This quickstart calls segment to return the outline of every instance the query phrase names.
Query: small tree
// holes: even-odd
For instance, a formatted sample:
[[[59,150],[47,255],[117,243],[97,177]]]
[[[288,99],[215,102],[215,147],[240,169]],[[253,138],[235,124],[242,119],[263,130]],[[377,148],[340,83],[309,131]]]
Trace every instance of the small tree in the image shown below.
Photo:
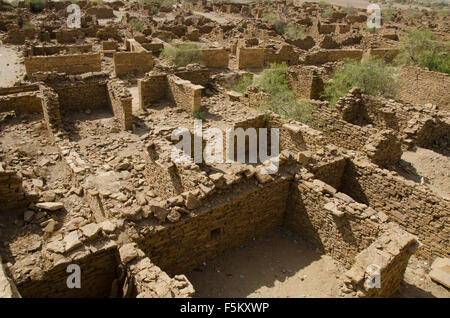
[[[401,50],[395,61],[397,64],[416,65],[427,68],[432,71],[444,72],[445,73],[450,73],[450,59],[449,50],[450,46],[446,43],[441,42],[436,40],[434,34],[430,31],[425,29],[407,30],[407,38],[402,41]]]
[[[360,87],[366,94],[373,95],[382,95],[387,97],[391,97],[395,96],[398,86],[396,81],[398,72],[396,68],[386,64],[383,59],[370,57],[359,61],[348,59],[344,60],[344,64],[337,68],[333,75],[331,80],[325,85],[324,96],[329,100],[331,105],[335,105],[338,99],[344,96],[352,87]]]

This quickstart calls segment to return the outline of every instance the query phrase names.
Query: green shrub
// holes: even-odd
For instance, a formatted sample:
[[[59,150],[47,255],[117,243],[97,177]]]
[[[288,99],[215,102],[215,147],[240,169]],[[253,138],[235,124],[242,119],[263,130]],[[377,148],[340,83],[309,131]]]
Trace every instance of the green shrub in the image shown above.
[[[312,123],[312,113],[314,108],[312,104],[305,100],[299,100],[289,86],[289,81],[286,76],[287,66],[284,62],[281,64],[271,64],[270,67],[265,69],[260,77],[255,81],[257,85],[261,87],[266,93],[270,94],[270,101],[260,106],[264,109],[268,109],[276,113],[285,118],[293,119],[305,123]]]
[[[324,1],[320,1],[319,4],[323,6],[331,6],[331,3]]]
[[[233,86],[232,85],[231,90],[241,93],[243,93],[247,90],[248,86],[249,86],[253,83],[253,79],[252,75],[248,74],[245,74],[245,75],[241,77],[239,81]]]
[[[363,90],[366,94],[375,95],[382,95],[386,97],[394,97],[398,87],[396,79],[397,77],[397,69],[385,63],[382,59],[370,57],[359,61],[352,60],[348,59],[344,60],[344,64],[338,67],[334,73],[331,80],[325,84],[324,97],[330,101],[330,105],[335,105],[338,99],[344,96],[352,87],[358,87]]]
[[[432,71],[436,71],[450,74],[450,58],[449,51],[450,47],[448,43],[437,41],[434,35],[431,31],[424,29],[407,30],[407,38],[402,41],[400,52],[395,61],[397,64],[416,65],[427,68]]]
[[[384,22],[385,21],[392,21],[394,17],[395,13],[395,9],[392,8],[392,7],[388,7],[381,10],[381,16]]]
[[[291,23],[286,26],[284,34],[285,37],[292,40],[304,39],[306,36],[306,30],[304,26],[300,26],[293,23]]]
[[[331,8],[329,8],[327,9],[322,12],[322,16],[323,18],[327,18],[331,16],[334,12],[335,11]]]
[[[151,13],[154,15],[156,15],[158,12],[158,8],[156,7],[152,7],[151,9]]]
[[[192,115],[193,115],[194,118],[199,119],[203,121],[206,121],[206,117],[204,113],[200,110],[194,110]]]
[[[145,25],[140,21],[136,19],[132,19],[129,24],[130,28],[134,29],[138,31],[142,31],[145,27]]]
[[[80,49],[78,48],[69,48],[67,52],[69,54],[80,54],[82,53]]]
[[[283,35],[285,32],[286,26],[286,22],[285,22],[282,20],[277,20],[273,23],[273,27],[277,34],[279,35]]]
[[[261,20],[265,23],[271,23],[275,22],[278,18],[278,16],[276,14],[272,13],[263,13],[261,17]]]
[[[29,4],[31,12],[38,13],[42,11],[45,7],[45,0],[29,0]]]
[[[175,43],[163,49],[160,56],[161,58],[170,60],[173,63],[178,67],[185,66],[192,63],[201,63],[201,51],[199,47],[196,43],[188,42],[184,42],[182,43]]]

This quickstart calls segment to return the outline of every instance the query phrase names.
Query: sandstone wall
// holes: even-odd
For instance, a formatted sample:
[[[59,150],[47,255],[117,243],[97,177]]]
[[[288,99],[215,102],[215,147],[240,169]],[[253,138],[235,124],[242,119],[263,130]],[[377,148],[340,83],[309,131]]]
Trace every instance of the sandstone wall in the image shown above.
[[[345,169],[342,187],[341,191],[346,193],[357,201],[367,204],[378,211],[383,212],[392,220],[396,222],[405,230],[417,236],[423,245],[417,254],[430,260],[438,256],[449,257],[450,245],[449,237],[450,233],[449,219],[450,215],[450,202],[436,195],[425,187],[379,168],[375,165],[364,162],[353,162],[349,161]]]
[[[0,200],[2,203],[0,207],[0,211],[3,212],[26,207],[32,200],[33,202],[33,197],[26,195],[22,187],[22,178],[16,174],[13,170],[5,169],[2,162],[0,162]]]
[[[229,56],[229,52],[224,49],[202,49],[201,52],[201,56],[202,64],[206,66],[206,67],[215,68],[228,68]]]
[[[59,54],[60,52],[65,51],[69,52],[71,50],[75,50],[79,52],[80,53],[88,53],[92,52],[92,44],[87,44],[83,45],[70,45],[66,46],[62,45],[56,46],[33,46],[31,49],[31,54],[29,55],[36,56],[43,56]]]
[[[154,64],[153,58],[151,52],[116,52],[113,57],[114,69],[115,75],[119,77],[131,73],[145,73],[149,71],[153,68]]]
[[[48,72],[52,71],[69,74],[78,74],[90,72],[97,72],[101,71],[101,54],[76,54],[74,55],[69,55],[37,57],[33,57],[25,58],[24,62],[25,64],[27,74],[30,78],[34,72]]]
[[[169,89],[168,96],[175,102],[178,107],[184,108],[187,112],[192,112],[196,110],[200,110],[201,104],[201,93],[204,86],[193,84],[189,81],[184,80],[174,75],[168,75],[167,78]]]
[[[345,285],[345,293],[354,292],[359,297],[391,297],[398,291],[403,280],[404,273],[411,255],[416,251],[419,243],[415,237],[392,224],[392,226],[367,248],[356,256],[355,262],[350,270],[345,273],[346,277],[344,281]],[[373,275],[379,275],[379,281],[373,277]]]
[[[312,65],[323,64],[329,62],[334,62],[342,60],[348,58],[357,60],[361,60],[363,55],[363,51],[358,49],[346,49],[348,50],[340,49],[331,49],[329,50],[323,50],[307,54],[304,60],[304,64]]]
[[[0,113],[14,111],[17,115],[31,113],[42,113],[42,105],[41,98],[38,97],[35,92],[28,92],[26,93],[13,94],[4,96],[0,96]]]
[[[377,213],[365,205],[359,204],[344,194],[338,192],[321,181],[305,176],[308,180],[299,179],[292,183],[283,225],[298,233],[303,239],[340,262],[348,268],[353,264],[355,256],[374,241],[379,234],[381,226],[377,219],[373,220],[369,217]]]
[[[102,109],[107,109],[108,107],[107,92],[105,82],[76,82],[71,85],[67,85],[56,87],[54,87],[56,94],[57,92],[60,106],[62,111],[83,111],[87,109],[91,110]]]
[[[30,277],[23,281],[17,282],[17,287],[21,294],[25,298],[33,298],[37,297],[48,298],[92,298],[109,297],[113,280],[116,278],[116,271],[117,267],[120,263],[119,255],[116,246],[108,248],[103,248],[93,253],[89,253],[73,261],[68,260],[55,266],[50,270],[42,273],[42,277],[31,279]],[[71,289],[67,287],[67,278],[69,275],[66,271],[68,264],[76,264],[80,266],[81,272],[81,289],[75,288]]]
[[[324,84],[322,78],[319,73],[321,71],[314,67],[302,66],[293,66],[288,69],[287,74],[291,87],[294,92],[298,98],[303,99],[320,99],[320,96],[324,89]]]
[[[238,193],[232,192],[215,203],[215,207],[202,212],[196,217],[180,221],[173,225],[167,226],[156,233],[147,235],[139,244],[154,263],[169,273],[180,273],[188,271],[205,261],[215,257],[224,251],[239,245],[253,237],[262,235],[282,225],[290,181],[289,179],[282,181],[270,182],[261,187],[251,183]]]
[[[406,101],[407,101],[419,104],[425,104],[429,103],[437,105],[443,110],[450,111],[450,77],[448,74],[429,71],[425,69],[417,67],[403,67],[399,77],[400,89],[398,97]]]
[[[132,97],[128,90],[119,82],[113,80],[108,82],[107,86],[109,101],[109,103],[114,113],[115,118],[118,120],[123,130],[132,130]]]
[[[149,76],[144,79],[138,80],[139,99],[140,107],[142,110],[150,104],[166,97],[168,84],[167,79],[167,74],[158,74]]]

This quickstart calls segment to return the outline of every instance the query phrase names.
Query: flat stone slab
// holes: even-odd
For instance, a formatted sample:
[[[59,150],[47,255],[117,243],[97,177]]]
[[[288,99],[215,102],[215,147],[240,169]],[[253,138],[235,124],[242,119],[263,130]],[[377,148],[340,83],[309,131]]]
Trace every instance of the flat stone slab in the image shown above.
[[[445,286],[446,288],[450,288],[450,259],[448,258],[437,258],[433,263],[429,275],[431,279]]]
[[[46,210],[51,211],[55,211],[64,208],[64,204],[61,202],[41,202],[43,203],[38,203],[37,202],[36,207]]]

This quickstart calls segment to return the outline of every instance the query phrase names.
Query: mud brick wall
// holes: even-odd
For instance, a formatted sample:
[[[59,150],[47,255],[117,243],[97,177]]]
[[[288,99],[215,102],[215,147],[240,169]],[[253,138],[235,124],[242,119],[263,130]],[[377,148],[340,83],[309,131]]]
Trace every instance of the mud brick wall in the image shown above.
[[[206,66],[206,67],[217,68],[228,68],[229,58],[229,53],[227,50],[223,49],[202,49],[201,52],[201,58],[202,64]]]
[[[43,273],[42,277],[32,280],[29,275],[25,281],[16,282],[18,290],[24,298],[32,298],[36,297],[49,298],[92,298],[109,297],[113,280],[116,278],[116,268],[120,264],[120,260],[117,249],[114,245],[114,247],[100,249],[94,253],[88,254],[70,261],[58,264],[48,271]],[[81,289],[74,288],[72,289],[68,288],[66,282],[69,274],[66,271],[68,264],[76,264],[80,266],[81,272]]]
[[[287,73],[291,88],[294,92],[298,98],[305,99],[319,99],[321,94],[324,89],[324,84],[322,79],[317,68],[309,66],[293,66],[288,69]]]
[[[334,62],[342,60],[348,58],[357,60],[361,60],[363,54],[363,50],[353,49],[346,50],[336,49],[332,49],[328,50],[323,50],[312,53],[307,54],[304,60],[304,64],[314,65],[319,64],[323,64],[329,62]]]
[[[107,87],[109,99],[109,102],[114,113],[115,117],[119,122],[121,124],[121,128],[125,130],[132,130],[132,97],[128,90],[118,81],[113,80],[108,82]]]
[[[450,202],[434,194],[424,186],[394,175],[388,171],[380,169],[375,165],[365,162],[355,162],[349,161],[345,169],[342,187],[342,192],[344,192],[359,202],[365,203],[377,210],[384,213],[391,219],[399,224],[401,228],[418,237],[422,245],[417,254],[431,261],[437,256],[448,257],[450,250]]]
[[[366,249],[356,256],[355,262],[350,270],[345,273],[346,277],[344,281],[347,291],[352,291],[359,297],[390,297],[396,293],[399,289],[409,260],[412,254],[416,251],[418,244],[417,238],[392,224],[390,228],[386,231]],[[367,284],[366,279],[375,274],[379,274],[379,288]],[[376,266],[374,271],[369,267],[374,265]],[[371,283],[376,284],[375,279]]]
[[[342,183],[342,178],[344,173],[347,162],[345,158],[341,156],[339,156],[334,159],[330,160],[327,162],[319,163],[313,167],[312,171],[315,178],[320,180],[330,185],[336,189],[340,191]]]
[[[26,59],[24,61],[27,73],[30,78],[32,74],[36,72],[48,72],[52,71],[69,74],[80,74],[90,72],[101,72],[101,54],[76,54],[74,55],[48,56],[24,58]]]
[[[27,93],[23,93],[15,94],[4,96],[0,96],[0,113],[4,112],[15,111],[16,115],[31,113],[42,113],[42,103],[40,98],[33,92],[29,92]]]
[[[144,79],[138,80],[139,100],[140,104],[140,108],[143,109],[152,103],[165,98],[167,95],[167,89],[168,85],[167,78],[167,74],[161,74],[151,75]]]
[[[145,73],[149,71],[153,68],[154,64],[153,58],[151,52],[116,52],[113,57],[114,69],[115,75],[119,77],[131,73]]]
[[[200,109],[201,105],[201,94],[203,86],[193,84],[189,81],[184,80],[174,75],[168,75],[167,78],[169,89],[168,94],[169,98],[175,102],[178,107],[184,108],[187,112],[192,112]]]
[[[429,71],[425,69],[417,67],[403,67],[399,77],[400,89],[398,96],[399,98],[413,103],[422,104],[430,103],[436,105],[443,110],[450,111],[450,77],[448,74]]]
[[[105,50],[117,50],[118,48],[118,42],[116,41],[102,41],[102,49]]]
[[[134,39],[126,39],[125,44],[126,42],[126,47],[127,51],[140,53],[141,52],[147,52],[145,48],[137,41]]]
[[[83,111],[87,109],[93,110],[100,109],[106,109],[109,107],[108,103],[106,86],[104,82],[80,82],[73,85],[54,88],[56,93],[58,94],[60,107],[61,111]]]
[[[373,48],[369,50],[368,54],[369,56],[378,57],[383,59],[387,62],[389,63],[393,61],[395,57],[400,53],[399,49],[383,48]]]
[[[320,23],[317,25],[318,29],[318,33],[321,34],[328,34],[335,33],[337,28],[337,24],[326,24]]]
[[[380,230],[381,225],[376,221],[370,219],[371,210],[366,206],[360,205],[347,197],[348,202],[341,199],[339,194],[333,195],[329,193],[325,195],[323,188],[318,180],[309,179],[308,181],[299,179],[292,183],[284,221],[284,226],[296,232],[305,240],[314,246],[325,252],[348,268],[353,264],[355,256],[363,249],[370,245],[378,235]],[[338,216],[325,207],[329,203],[342,206],[336,209],[344,215]]]
[[[238,69],[249,68],[261,68],[265,66],[265,60],[266,48],[249,48],[239,47],[237,50],[237,61]]]
[[[288,45],[284,45],[276,51],[272,49],[266,49],[265,54],[265,65],[272,63],[276,63],[279,64],[284,62],[288,64],[289,65],[298,64],[299,56],[294,50],[292,46]]]
[[[147,235],[139,244],[154,263],[169,273],[181,273],[191,270],[204,261],[214,258],[224,251],[239,245],[253,237],[259,236],[275,229],[282,224],[289,189],[290,179],[267,183],[260,187],[252,183],[238,191],[228,192],[226,199],[223,195],[219,202],[215,202],[215,207],[202,212],[197,216],[166,227],[156,233]]]

